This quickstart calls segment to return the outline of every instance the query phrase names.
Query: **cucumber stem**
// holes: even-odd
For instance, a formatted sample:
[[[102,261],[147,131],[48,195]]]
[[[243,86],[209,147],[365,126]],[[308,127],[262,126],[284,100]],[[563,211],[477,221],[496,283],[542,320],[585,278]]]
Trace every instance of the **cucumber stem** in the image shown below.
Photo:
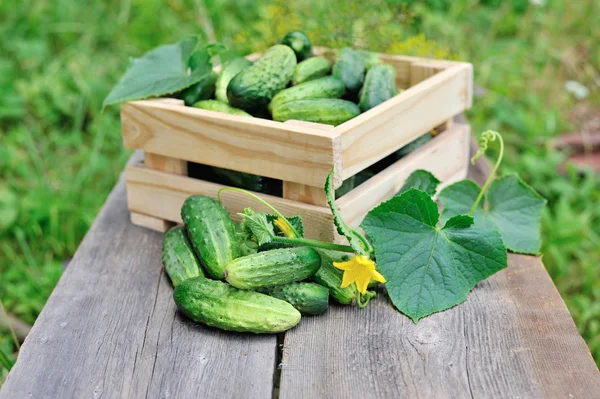
[[[488,147],[488,141],[495,141],[497,137],[501,148],[500,149],[498,158],[495,164],[484,185],[480,191],[478,196],[469,213],[469,216],[473,217],[474,213],[493,180],[502,160],[504,151],[504,145],[502,137],[498,132],[489,130],[481,134],[480,141],[481,146],[477,153],[472,157],[471,162],[472,164],[485,153]]]
[[[350,246],[345,245],[337,244],[314,240],[302,238],[293,238],[276,236],[272,236],[272,241],[285,244],[304,246],[309,246],[324,249],[339,251],[344,252],[355,253],[355,250]]]

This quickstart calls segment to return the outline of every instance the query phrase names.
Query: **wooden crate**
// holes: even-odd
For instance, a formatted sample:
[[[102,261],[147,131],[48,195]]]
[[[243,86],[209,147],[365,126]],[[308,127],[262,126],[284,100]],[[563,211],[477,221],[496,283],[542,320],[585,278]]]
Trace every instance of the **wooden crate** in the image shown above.
[[[407,89],[393,98],[337,127],[301,121],[276,122],[269,120],[231,115],[184,106],[180,100],[162,99],[127,102],[121,106],[123,142],[126,147],[145,151],[145,162],[127,167],[126,175],[129,207],[135,224],[163,231],[173,224],[181,222],[180,208],[186,197],[193,194],[215,195],[222,185],[187,177],[187,161],[245,172],[281,180],[283,184],[283,198],[260,194],[285,214],[303,216],[307,237],[331,241],[336,238],[322,188],[327,175],[334,166],[334,186],[339,187],[344,180],[374,164],[428,131],[435,129],[440,133],[430,142],[394,164],[337,200],[342,214],[350,224],[356,226],[373,206],[393,195],[412,171],[421,168],[429,169],[445,183],[464,178],[467,171],[470,130],[467,124],[453,123],[453,118],[472,105],[472,65],[467,63],[431,60],[413,57],[380,55],[383,61],[394,66],[397,72],[397,86]],[[249,206],[262,210],[261,206],[239,193],[227,192],[224,196],[224,204],[234,215]],[[320,48],[316,51],[329,56],[332,50]]]

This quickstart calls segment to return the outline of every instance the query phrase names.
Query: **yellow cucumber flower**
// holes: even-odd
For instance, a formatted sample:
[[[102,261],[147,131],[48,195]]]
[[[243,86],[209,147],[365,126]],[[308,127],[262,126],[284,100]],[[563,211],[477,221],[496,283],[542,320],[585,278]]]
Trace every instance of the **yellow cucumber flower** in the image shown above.
[[[287,237],[291,238],[295,238],[296,237],[290,226],[287,221],[280,217],[279,217],[273,222],[275,226],[279,228],[282,233]]]
[[[382,283],[386,282],[385,278],[375,269],[375,262],[371,260],[368,256],[361,255],[357,255],[345,262],[334,262],[333,264],[335,267],[344,271],[341,288],[345,288],[355,282],[358,290],[363,295],[366,293],[368,285],[371,279]]]

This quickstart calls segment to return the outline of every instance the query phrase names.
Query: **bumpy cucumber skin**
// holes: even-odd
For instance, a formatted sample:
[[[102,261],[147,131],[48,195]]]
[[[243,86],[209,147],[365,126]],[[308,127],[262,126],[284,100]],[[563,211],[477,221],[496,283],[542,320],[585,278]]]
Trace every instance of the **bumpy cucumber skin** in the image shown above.
[[[217,78],[217,73],[212,72],[202,79],[202,80],[186,89],[182,92],[180,97],[184,100],[185,105],[190,106],[199,101],[209,99],[214,95],[215,91],[216,84]]]
[[[217,100],[203,100],[205,101],[200,101],[194,104],[193,107],[208,110],[225,113],[233,115],[246,116],[251,117],[253,116],[240,109],[235,108],[227,104]]]
[[[357,94],[362,86],[363,84],[365,72],[365,62],[363,58],[356,50],[349,48],[342,48],[337,53],[332,71],[332,75],[340,79],[344,83],[346,90],[349,94]]]
[[[294,283],[260,289],[260,291],[266,294],[285,301],[289,303],[302,314],[317,315],[324,313],[328,309],[329,294],[329,290],[321,285],[309,282],[301,282],[299,283]]]
[[[332,262],[341,262],[349,260],[350,258],[349,254],[342,252],[326,250],[318,250],[319,254],[321,257],[321,264],[319,269],[313,277],[314,281],[328,289],[331,297],[337,302],[343,305],[348,305],[354,302],[356,298],[356,289],[354,285],[351,285],[345,288],[340,288],[343,276],[343,271],[334,267]]]
[[[173,295],[176,305],[181,312],[194,321],[225,330],[241,332],[264,333],[276,333],[285,331],[293,327],[300,321],[301,315],[293,306],[286,302],[276,298],[252,291],[239,290],[225,283],[201,277],[197,277],[183,282],[176,287]]]
[[[225,64],[217,79],[216,84],[216,89],[215,93],[217,100],[218,100],[224,103],[229,103],[227,96],[227,88],[229,84],[233,77],[242,71],[252,66],[252,62],[244,58],[240,57],[241,58],[235,58],[231,60]]]
[[[239,247],[235,232],[235,226],[227,210],[217,201],[213,198],[201,195],[195,195],[187,198],[182,207],[181,215],[191,243],[203,266],[210,277],[217,279],[224,279],[224,269],[231,261],[239,256]]]
[[[359,107],[355,104],[349,101],[338,99],[306,99],[287,102],[274,108],[272,113],[274,121],[300,120],[337,126],[359,115],[360,111]]]
[[[366,50],[363,50],[359,49],[355,51],[357,51],[359,55],[363,58],[365,64],[365,68],[367,71],[374,66],[380,64],[381,60],[377,54]]]
[[[162,257],[162,261],[166,272],[175,286],[188,279],[205,275],[195,254],[191,244],[188,239],[187,234],[184,228],[179,225],[170,229],[165,235],[163,240]]]
[[[293,31],[286,34],[281,43],[290,47],[294,52],[297,58],[298,63],[299,62],[312,56],[312,46],[309,38],[304,32],[300,31]]]
[[[326,76],[330,71],[332,66],[330,61],[324,57],[311,57],[297,64],[292,80],[292,84],[299,84]]]
[[[377,65],[368,70],[364,84],[361,90],[360,97],[359,106],[362,112],[364,112],[380,104],[396,95],[396,87],[395,83],[396,73],[393,67],[387,64],[380,64],[382,65]]]
[[[311,247],[296,247],[270,250],[235,259],[226,266],[225,271],[226,281],[236,288],[243,289],[255,289],[301,281],[314,275],[320,266],[321,260],[319,254]]]
[[[255,110],[267,106],[275,94],[286,87],[291,80],[296,66],[296,56],[290,47],[283,45],[275,45],[267,50],[263,55],[255,64],[239,73],[231,80],[227,88],[227,95],[229,102],[232,106],[246,110]]]
[[[338,79],[332,76],[327,76],[291,87],[283,90],[276,94],[270,102],[268,107],[271,112],[277,107],[288,102],[305,99],[324,98],[339,98],[343,96],[345,92],[345,88],[342,82]]]

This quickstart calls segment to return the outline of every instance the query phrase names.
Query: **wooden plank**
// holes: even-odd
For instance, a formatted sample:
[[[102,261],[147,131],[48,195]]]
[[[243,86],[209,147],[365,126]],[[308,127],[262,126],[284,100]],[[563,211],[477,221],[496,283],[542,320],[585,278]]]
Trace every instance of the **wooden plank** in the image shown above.
[[[442,398],[483,397],[503,398],[554,397],[597,398],[600,391],[600,374],[566,307],[539,258],[510,254],[508,268],[477,285],[465,303],[444,312],[427,317],[415,325],[406,317],[397,312],[383,292],[364,311],[354,307],[332,306],[324,316],[303,319],[299,326],[286,334],[283,349],[280,398],[331,398],[364,397],[392,398],[407,397]],[[482,183],[490,167],[479,161],[469,176]]]
[[[466,177],[469,158],[470,128],[469,124],[456,124],[450,129],[441,134],[423,146],[408,155],[336,201],[342,216],[347,223],[354,227],[358,226],[368,211],[372,209],[382,201],[390,198],[397,193],[411,173],[416,170],[424,168],[428,170],[443,182],[447,183],[459,180]]]
[[[178,314],[172,298],[172,288],[162,268],[160,257],[163,235],[134,226],[128,222],[124,180],[116,187],[61,279],[22,347],[18,360],[0,391],[0,398],[76,398],[83,397],[106,398],[137,397],[160,398],[172,397],[233,398],[272,398],[277,345],[276,337],[229,333],[195,324]]]
[[[339,137],[335,132],[301,126],[287,126],[281,123],[258,118],[251,118],[171,104],[160,101],[147,100],[124,103],[121,107],[121,117],[124,145],[129,148],[141,149],[146,152],[219,167],[315,186],[322,185],[332,166],[336,165],[340,176],[336,176],[336,182],[341,184],[341,161],[339,154]]]
[[[148,228],[152,230],[164,233],[170,229],[175,223],[154,217],[135,212],[131,212],[130,217],[131,223],[137,226]]]
[[[187,175],[187,162],[176,158],[173,158],[155,154],[145,153],[144,156],[144,161],[145,165],[152,169],[180,175]]]
[[[283,198],[308,204],[324,207],[328,207],[326,196],[323,187],[317,187],[311,186],[290,182],[283,181]]]
[[[465,110],[471,106],[472,88],[472,64],[460,63],[435,75],[374,108],[337,127],[332,131],[341,133],[342,161],[344,170],[341,178],[345,179],[355,174],[402,147],[419,136]]]
[[[218,191],[225,186],[183,176],[177,176],[149,169],[142,165],[128,166],[126,171],[128,202],[130,210],[181,224],[180,210],[183,203],[188,196],[195,194],[202,194],[217,198]],[[300,215],[303,219],[306,237],[323,240],[333,240],[333,234],[332,217],[329,208],[302,203],[264,194],[254,193],[266,200],[287,216]],[[239,192],[226,192],[221,199],[234,218],[238,220],[237,214],[249,206],[258,211],[269,211],[266,207],[249,197]]]

